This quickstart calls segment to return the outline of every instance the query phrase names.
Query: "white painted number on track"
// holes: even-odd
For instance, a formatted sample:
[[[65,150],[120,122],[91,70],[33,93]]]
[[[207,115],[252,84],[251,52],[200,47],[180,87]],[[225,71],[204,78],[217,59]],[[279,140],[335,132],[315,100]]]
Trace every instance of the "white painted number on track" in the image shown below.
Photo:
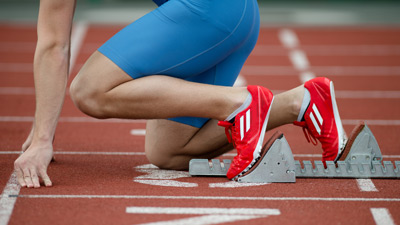
[[[139,214],[160,214],[164,215],[168,214],[183,215],[203,215],[194,217],[173,220],[167,221],[162,221],[151,223],[146,223],[146,225],[184,225],[188,224],[195,225],[204,225],[215,224],[239,221],[255,219],[260,218],[265,218],[272,215],[280,215],[279,209],[253,208],[192,208],[170,207],[126,207],[126,213]]]

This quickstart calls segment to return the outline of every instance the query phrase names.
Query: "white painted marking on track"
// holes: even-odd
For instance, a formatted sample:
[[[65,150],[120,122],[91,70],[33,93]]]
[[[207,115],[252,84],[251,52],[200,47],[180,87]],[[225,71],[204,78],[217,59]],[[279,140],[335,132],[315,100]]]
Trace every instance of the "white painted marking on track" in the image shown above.
[[[316,76],[313,72],[309,71],[303,71],[305,72],[300,72],[299,77],[300,77],[300,81],[303,83],[304,83],[316,77]]]
[[[10,177],[2,193],[0,200],[0,225],[7,225],[11,216],[16,200],[17,199],[9,196],[11,195],[18,195],[20,191],[20,187],[17,181],[16,173],[14,172],[13,172]]]
[[[239,75],[236,80],[233,86],[238,87],[246,87],[247,85],[247,81],[243,75],[239,74]]]
[[[310,201],[333,202],[400,202],[400,198],[352,198],[318,197],[267,197],[263,196],[253,197],[240,196],[236,197],[230,196],[188,196],[148,195],[19,195],[17,196],[12,196],[10,197],[28,198],[51,199],[61,198],[64,199],[160,199],[183,200],[215,200],[254,201]]]
[[[400,66],[312,66],[312,71],[318,74],[329,74],[329,76],[344,76],[348,77],[369,76],[400,76]],[[291,66],[266,66],[248,65],[243,67],[243,71],[247,76],[251,75],[252,76],[295,76],[298,72]]]
[[[151,185],[155,186],[174,187],[185,188],[198,187],[198,183],[186,182],[171,180],[152,180],[138,179],[134,179],[135,182],[143,184]]]
[[[34,95],[35,93],[35,89],[31,87],[0,87],[0,95]]]
[[[85,123],[85,122],[92,123],[146,123],[146,120],[139,120],[119,119],[97,119],[90,117],[61,117],[60,116],[59,121],[60,122]],[[34,117],[30,116],[0,116],[0,122],[32,122],[34,121]]]
[[[127,207],[126,212],[128,213],[151,214],[186,214],[201,215],[205,214],[212,215],[222,215],[220,214],[227,215],[280,215],[280,211],[277,209],[255,208],[197,208],[175,207]]]
[[[395,224],[391,215],[388,209],[386,208],[371,208],[370,210],[372,214],[376,224],[379,225],[395,225]]]
[[[0,63],[0,72],[8,72],[25,73],[33,73],[33,63]]]
[[[400,91],[377,91],[371,90],[353,91],[339,90],[335,92],[336,98],[353,99],[396,99],[400,98]],[[34,88],[26,87],[0,87],[0,95],[34,95],[35,93]],[[303,82],[305,82],[311,79],[316,75],[311,72],[301,72],[300,76]],[[275,93],[280,93],[284,92],[284,90],[271,90]]]
[[[368,119],[364,120],[346,119],[342,119],[342,124],[345,125],[358,125],[360,121],[364,121],[367,125],[372,126],[372,125],[379,126],[400,126],[400,120],[372,120]]]
[[[400,55],[400,45],[302,45],[301,48],[306,51],[308,55],[319,56],[389,56]],[[256,55],[265,56],[272,56],[287,55],[287,51],[286,51],[279,45],[260,45],[262,44],[256,46],[252,53],[252,54]],[[287,46],[284,44],[285,48]],[[291,48],[290,46],[286,48]]]
[[[288,53],[290,61],[292,62],[293,67],[297,70],[298,76],[301,82],[303,83],[316,77],[315,73],[311,71],[310,70],[310,64],[306,54],[303,50],[298,49],[300,45],[299,39],[298,38],[296,34],[293,30],[284,28],[280,30],[278,35],[281,42],[289,51]]]
[[[251,208],[198,208],[176,207],[126,207],[126,213],[137,214],[158,214],[195,215],[204,215],[188,218],[171,220],[169,221],[162,221],[150,223],[146,223],[145,225],[184,225],[188,224],[195,225],[205,225],[216,224],[239,221],[248,220],[258,218],[264,218],[273,215],[280,215],[279,209]]]
[[[335,91],[336,97],[337,98],[356,99],[381,99],[396,99],[400,98],[400,91]]]
[[[303,51],[299,50],[296,49],[289,52],[289,57],[293,65],[296,69],[297,70],[301,71],[305,71],[309,69],[309,62],[306,55]]]
[[[268,216],[252,215],[205,215],[203,216],[198,216],[189,218],[172,220],[168,221],[162,221],[158,222],[141,224],[142,225],[188,225],[186,224],[195,225],[207,225],[225,223],[253,219],[266,217]]]
[[[146,152],[93,152],[67,151],[55,151],[54,154],[57,155],[103,155],[118,156],[122,155],[133,156],[144,156]],[[308,158],[320,158],[323,156],[320,154],[293,154],[294,157],[299,157],[299,158],[303,157]],[[0,155],[16,154],[20,154],[23,152],[21,151],[0,151]],[[382,155],[383,158],[388,158],[399,159],[400,155]],[[226,153],[222,156],[231,157],[233,157],[237,155],[237,153]]]
[[[184,182],[175,180],[175,179],[191,177],[188,172],[184,171],[163,170],[153,165],[149,164],[141,165],[135,168],[139,173],[144,173],[146,174],[135,177],[133,181],[138,183],[151,185],[158,186],[181,187],[189,188],[190,187],[197,187],[198,185],[197,183],[189,182]]]
[[[136,171],[145,174],[135,177],[133,181],[138,183],[151,185],[158,186],[181,187],[189,188],[190,187],[198,187],[199,185],[194,182],[184,182],[175,180],[181,178],[188,178],[192,176],[186,171],[163,170],[151,164],[146,164],[135,167]],[[208,185],[212,188],[234,188],[256,186],[265,185],[267,184],[251,183],[240,183],[232,181],[226,181],[228,182],[215,183],[211,183]]]
[[[130,132],[131,135],[136,136],[145,136],[146,134],[146,129],[132,129]]]
[[[375,186],[371,179],[356,179],[358,186],[360,190],[360,191],[365,192],[378,192],[378,191]]]
[[[299,44],[299,40],[296,34],[293,30],[289,29],[281,29],[279,32],[279,38],[284,46],[289,49],[297,48]]]
[[[70,62],[70,66],[69,71],[71,72],[74,66],[75,66],[76,60],[82,45],[87,32],[89,25],[83,22],[79,22],[74,24],[71,36],[71,47],[70,52],[71,50]]]
[[[257,186],[261,186],[269,184],[270,183],[241,183],[234,181],[227,181],[229,182],[214,183],[210,183],[209,186],[211,188],[235,188],[242,187]]]

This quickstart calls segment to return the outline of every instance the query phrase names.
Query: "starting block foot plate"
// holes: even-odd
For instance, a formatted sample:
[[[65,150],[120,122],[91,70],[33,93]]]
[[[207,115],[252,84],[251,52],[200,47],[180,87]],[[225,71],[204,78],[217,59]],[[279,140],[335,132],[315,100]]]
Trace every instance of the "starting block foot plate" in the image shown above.
[[[277,132],[271,137],[261,150],[261,155],[257,162],[246,172],[238,177],[236,181],[244,183],[261,183],[284,182],[295,182],[295,165],[293,156],[290,148],[284,136],[281,132]],[[227,171],[229,168],[231,160],[225,160],[222,164],[217,158],[210,161],[206,159],[192,159],[189,164],[189,174],[193,176],[226,176]]]

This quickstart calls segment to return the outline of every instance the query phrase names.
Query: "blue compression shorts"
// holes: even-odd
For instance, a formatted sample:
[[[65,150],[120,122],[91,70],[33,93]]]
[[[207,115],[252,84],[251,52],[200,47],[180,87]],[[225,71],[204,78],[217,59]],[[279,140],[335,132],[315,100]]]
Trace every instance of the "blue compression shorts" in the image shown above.
[[[259,16],[257,0],[172,0],[166,1],[161,0],[155,2],[165,2],[151,12],[121,30],[97,50],[107,57],[134,79],[152,75],[165,75],[194,82],[225,86],[232,86],[240,72],[244,63],[256,44],[259,32]],[[209,119],[207,118],[180,117],[169,119],[196,127],[202,127]]]

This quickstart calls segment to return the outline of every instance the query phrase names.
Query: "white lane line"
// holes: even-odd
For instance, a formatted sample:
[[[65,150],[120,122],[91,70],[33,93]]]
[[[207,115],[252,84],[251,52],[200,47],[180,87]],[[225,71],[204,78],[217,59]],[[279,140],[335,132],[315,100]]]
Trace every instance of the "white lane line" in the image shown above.
[[[343,99],[400,99],[400,91],[383,91],[385,90],[380,91],[368,90],[356,91],[340,90],[335,91],[336,98]],[[0,95],[34,95],[35,91],[33,87],[0,87]],[[314,73],[307,71],[305,72],[301,72],[300,76],[306,80],[316,76]],[[275,94],[284,92],[286,90],[271,90]],[[241,85],[244,86],[246,85]]]
[[[400,66],[312,66],[312,71],[318,74],[326,74],[330,76],[344,76],[348,77],[361,76],[400,76]],[[244,67],[242,71],[247,76],[251,75],[254,76],[296,76],[298,72],[291,66],[265,66],[249,65]]]
[[[306,51],[308,55],[329,56],[356,56],[360,55],[365,56],[373,56],[400,55],[400,45],[302,45],[302,49]],[[22,52],[29,53],[34,53],[36,44],[36,42],[0,42],[0,52],[14,52],[18,53]],[[269,45],[261,44],[256,46],[252,53],[258,55],[287,55],[287,51],[284,50],[281,45]],[[295,48],[298,44],[297,35],[290,34],[291,30],[285,30],[290,33],[284,36],[292,39],[285,40],[285,48]],[[91,42],[85,44],[85,46],[80,50],[85,53],[91,53],[100,46],[103,42]]]
[[[59,122],[63,122],[82,123],[86,122],[93,123],[146,123],[146,120],[138,120],[118,119],[104,119],[104,120],[92,118],[93,117],[60,117]],[[32,122],[34,121],[34,117],[26,116],[20,116],[22,117],[16,116],[0,116],[0,122]]]
[[[71,36],[71,47],[70,52],[71,50],[70,62],[70,66],[69,71],[71,72],[74,66],[75,66],[76,60],[82,45],[87,33],[88,27],[89,27],[87,23],[81,22],[79,22],[74,24]]]
[[[400,66],[312,66],[312,71],[318,74],[326,74],[330,76],[347,76],[351,77],[358,76],[400,76]],[[296,76],[298,72],[291,66],[267,66],[247,65],[243,67],[242,72],[247,76]],[[33,73],[33,63],[0,63],[0,73],[3,72],[29,73]],[[83,64],[76,64],[79,68]]]
[[[342,122],[343,125],[355,125],[359,124],[360,121],[364,121],[367,125],[384,126],[400,126],[400,120],[372,120],[368,119],[364,120],[348,119],[343,119]]]
[[[347,99],[396,99],[400,98],[400,91],[346,91],[342,90],[340,91],[335,91],[336,97],[336,98]]]
[[[378,192],[378,191],[375,186],[371,179],[356,179],[358,186],[360,190],[360,191],[365,192]]]
[[[389,56],[393,56],[400,55],[400,45],[301,45],[302,49],[307,52],[307,55],[318,56]],[[287,51],[280,45],[257,45],[253,51],[251,55],[264,56],[280,56],[287,55]],[[293,47],[286,47],[287,45],[289,46],[291,44],[284,44],[285,48],[295,48]]]
[[[243,197],[221,196],[187,196],[149,195],[10,195],[10,197],[21,198],[49,199],[61,198],[66,199],[126,199],[169,199],[176,200],[174,199],[189,200],[227,200],[250,201],[313,201],[336,202],[334,201],[343,202],[400,202],[400,198],[352,198],[318,197],[267,197],[263,196],[255,197]]]
[[[201,215],[205,214],[212,215],[258,215],[280,215],[280,211],[278,209],[256,208],[204,208],[174,207],[127,207],[126,210],[127,213],[153,214],[186,214]]]
[[[0,63],[0,72],[9,72],[26,73],[33,73],[33,63]]]
[[[376,224],[379,225],[395,225],[395,224],[389,211],[387,208],[371,208],[370,210],[372,214]]]
[[[58,122],[81,123],[129,123],[142,124],[146,123],[146,120],[136,120],[114,119],[109,119],[103,120],[87,117],[61,117]],[[342,123],[345,125],[355,125],[359,124],[359,121],[363,121],[367,124],[369,125],[382,126],[400,126],[400,120],[379,120],[367,119],[363,120],[357,119],[342,119]],[[4,116],[0,116],[0,122],[33,122],[34,118],[35,117],[24,117]]]
[[[133,155],[131,156],[138,155],[145,155],[145,153],[143,152],[95,152],[83,151],[85,152],[77,151],[55,151],[54,154],[57,155],[118,155]],[[23,152],[21,151],[0,151],[0,155],[3,154],[3,155],[10,154],[20,154]]]
[[[36,42],[32,41],[33,42],[0,42],[0,52],[9,53],[19,53],[23,52],[28,53],[34,53],[36,45]]]
[[[15,198],[9,196],[18,195],[20,190],[20,186],[18,185],[17,178],[15,172],[13,172],[10,177],[2,193],[0,200],[0,225],[4,225],[8,224],[11,215],[16,201],[16,198]]]
[[[0,87],[0,95],[34,95],[35,93],[35,89],[32,87]]]
[[[113,155],[117,156],[122,155],[132,156],[141,155],[145,155],[145,153],[143,152],[92,152],[84,151],[86,152],[76,151],[61,151],[59,152],[55,151],[54,154],[57,155]],[[321,158],[322,154],[293,154],[294,157],[303,158]],[[0,155],[7,155],[20,154],[23,152],[19,151],[0,151]],[[385,159],[390,158],[395,159],[399,159],[400,155],[383,155],[381,156]],[[233,157],[237,155],[237,153],[227,153],[222,156],[231,157]]]

